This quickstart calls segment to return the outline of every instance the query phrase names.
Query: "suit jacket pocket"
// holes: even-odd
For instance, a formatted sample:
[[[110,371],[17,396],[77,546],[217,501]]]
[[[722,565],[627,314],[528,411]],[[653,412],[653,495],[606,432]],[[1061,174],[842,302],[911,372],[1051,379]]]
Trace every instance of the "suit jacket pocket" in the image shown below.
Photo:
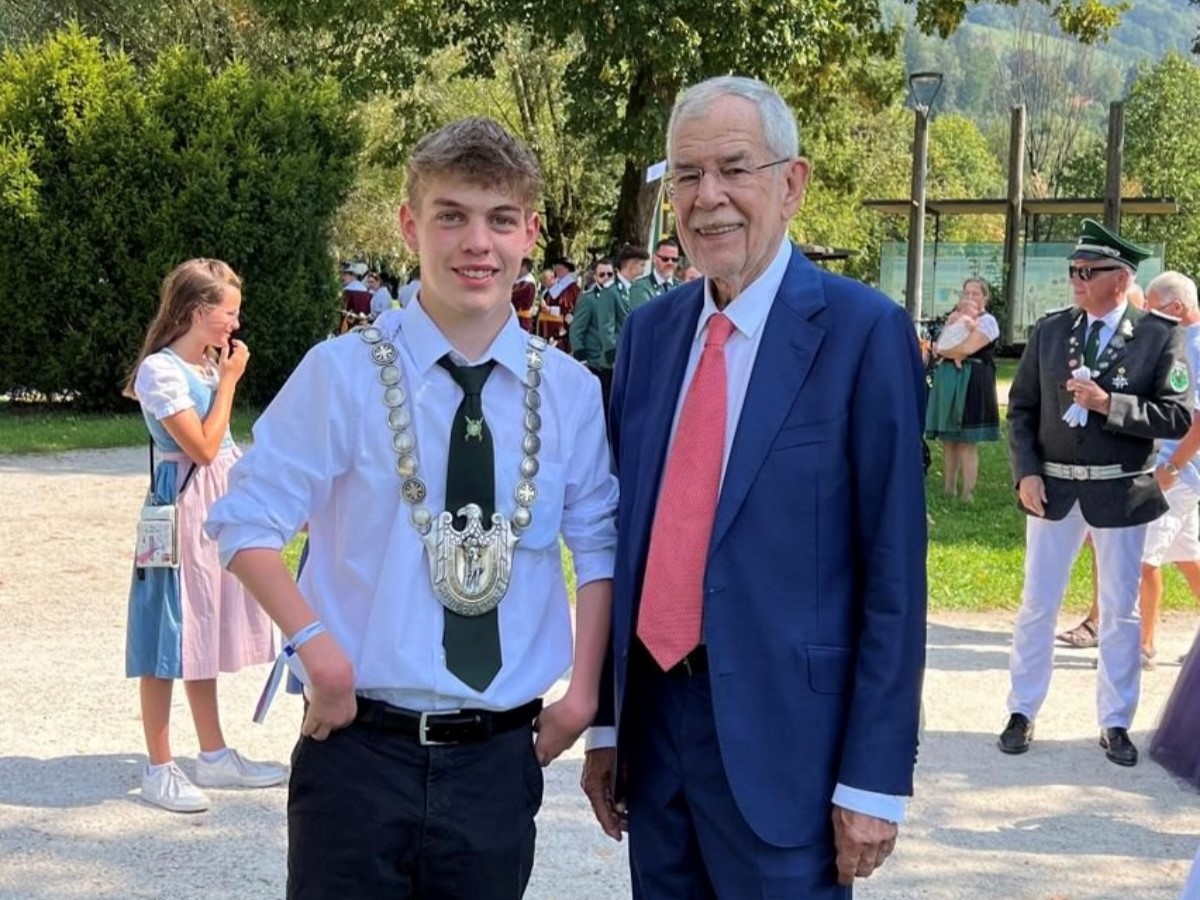
[[[816,693],[829,694],[844,694],[849,692],[852,685],[854,670],[854,654],[849,648],[809,645],[807,649],[809,687]]]
[[[846,415],[816,422],[802,422],[785,426],[778,433],[771,447],[772,452],[799,446],[837,441],[841,439],[845,428]]]

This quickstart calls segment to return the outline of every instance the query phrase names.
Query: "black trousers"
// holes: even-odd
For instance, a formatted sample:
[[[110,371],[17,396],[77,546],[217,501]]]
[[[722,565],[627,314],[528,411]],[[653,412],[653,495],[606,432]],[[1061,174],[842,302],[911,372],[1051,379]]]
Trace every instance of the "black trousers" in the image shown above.
[[[288,805],[288,899],[295,900],[375,900],[379,898],[420,898],[426,900],[517,900],[523,895],[532,870],[536,832],[534,817],[542,802],[543,773],[534,753],[530,726],[494,736],[481,744],[423,747],[413,739],[355,723],[320,742],[302,736],[293,752]]]

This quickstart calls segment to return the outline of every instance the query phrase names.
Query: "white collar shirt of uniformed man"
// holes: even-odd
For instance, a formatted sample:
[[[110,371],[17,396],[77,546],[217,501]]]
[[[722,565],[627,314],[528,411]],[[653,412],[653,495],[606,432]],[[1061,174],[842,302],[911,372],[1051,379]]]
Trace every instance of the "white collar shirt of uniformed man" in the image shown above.
[[[1084,336],[1085,345],[1093,323],[1099,318],[1103,323],[1101,328],[1097,353],[1097,360],[1107,347],[1119,326],[1128,306],[1128,302],[1122,300],[1116,307],[1100,317],[1094,316],[1090,312],[1086,314],[1087,321]]]
[[[785,276],[794,248],[785,234],[772,260],[764,271],[721,310],[717,307],[711,280],[705,278],[703,303],[691,344],[683,381],[680,387],[669,439],[673,441],[688,388],[695,374],[704,346],[709,318],[720,310],[730,319],[735,328],[725,346],[727,388],[726,425],[722,467],[723,480],[760,344],[766,329],[765,323]],[[838,783],[832,801],[837,805],[895,822],[903,821],[906,814],[906,798],[860,790]],[[586,741],[588,749],[616,745],[615,728],[597,727],[589,730]]]
[[[674,278],[679,259],[680,250],[668,244],[658,250],[654,251],[651,269],[651,277],[656,289],[660,289],[665,285],[670,284]],[[664,265],[660,255],[664,250],[674,254],[667,262],[675,264],[665,275],[660,271],[660,266]]]
[[[512,580],[499,608],[503,668],[481,695],[447,672],[442,644],[444,610],[434,597],[425,549],[399,494],[400,482],[376,365],[357,334],[314,346],[254,427],[254,444],[232,474],[229,493],[215,505],[207,527],[218,538],[223,565],[242,548],[280,548],[308,521],[312,549],[299,582],[300,590],[355,666],[357,693],[409,709],[513,708],[545,693],[571,664],[571,625],[558,541],[559,533],[572,552],[578,585],[612,577],[617,485],[611,469],[598,381],[578,363],[556,350],[546,352],[541,391],[541,447],[533,521],[514,553]],[[428,487],[427,507],[436,514],[444,508],[448,435],[462,392],[438,362],[452,347],[418,302],[383,314],[376,324],[396,346],[413,417],[420,476]],[[497,361],[483,391],[484,415],[495,440],[496,510],[510,516],[522,453],[527,337],[513,313],[478,362]],[[291,412],[308,406],[310,415]]]

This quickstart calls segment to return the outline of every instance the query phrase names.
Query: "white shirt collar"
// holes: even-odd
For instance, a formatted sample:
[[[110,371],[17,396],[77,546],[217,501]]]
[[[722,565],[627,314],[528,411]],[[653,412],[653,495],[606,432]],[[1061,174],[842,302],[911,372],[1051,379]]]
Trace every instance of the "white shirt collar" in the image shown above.
[[[626,288],[628,288],[633,283],[618,272],[616,275],[616,277],[619,283]]]
[[[576,282],[576,278],[574,273],[568,273],[559,279],[549,288],[548,293],[552,299],[556,299],[569,287]]]
[[[424,376],[444,355],[450,354],[456,363],[473,365],[493,360],[510,371],[520,379],[524,379],[526,368],[525,352],[527,336],[519,324],[515,313],[512,309],[502,328],[493,341],[478,360],[467,360],[455,349],[422,307],[418,300],[399,311],[402,336],[408,347],[418,371]]]
[[[1125,313],[1128,305],[1128,301],[1122,301],[1118,306],[1100,318],[1109,329],[1115,330]],[[1098,318],[1089,313],[1087,314],[1088,326],[1090,328],[1093,322]]]
[[[694,339],[700,339],[710,316],[721,311],[731,320],[737,331],[751,339],[763,325],[781,285],[793,251],[786,234],[773,260],[759,277],[749,285],[722,310],[718,310],[713,298],[711,281],[706,277],[704,281],[704,300]]]

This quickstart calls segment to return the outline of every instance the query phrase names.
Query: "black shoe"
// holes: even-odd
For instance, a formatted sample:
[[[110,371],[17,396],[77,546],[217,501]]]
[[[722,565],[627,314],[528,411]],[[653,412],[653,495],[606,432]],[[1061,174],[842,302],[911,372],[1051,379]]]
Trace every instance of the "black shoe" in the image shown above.
[[[1034,727],[1030,719],[1021,713],[1013,713],[998,740],[999,749],[1003,752],[1009,754],[1021,754],[1028,750],[1033,739]]]
[[[1138,761],[1138,751],[1128,736],[1127,729],[1120,727],[1103,728],[1099,741],[1100,746],[1106,750],[1106,757],[1112,762],[1118,765],[1130,767],[1135,766]]]

